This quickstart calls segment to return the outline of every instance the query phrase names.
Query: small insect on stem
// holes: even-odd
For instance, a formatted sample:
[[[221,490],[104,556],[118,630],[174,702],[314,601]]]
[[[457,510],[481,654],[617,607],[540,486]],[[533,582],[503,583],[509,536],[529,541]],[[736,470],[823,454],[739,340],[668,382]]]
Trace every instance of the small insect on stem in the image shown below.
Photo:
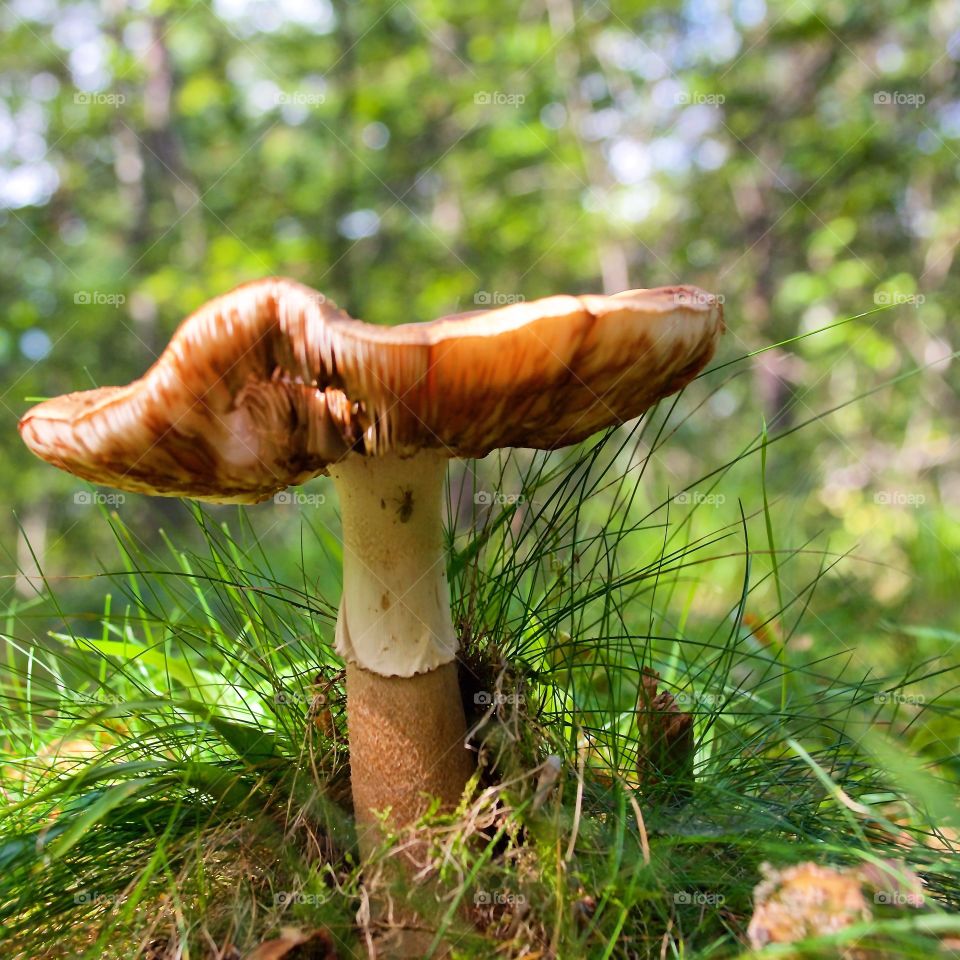
[[[398,508],[397,512],[400,522],[404,523],[408,522],[412,514],[414,507],[414,501],[412,489],[400,487],[400,497],[394,498],[394,502],[398,504]]]

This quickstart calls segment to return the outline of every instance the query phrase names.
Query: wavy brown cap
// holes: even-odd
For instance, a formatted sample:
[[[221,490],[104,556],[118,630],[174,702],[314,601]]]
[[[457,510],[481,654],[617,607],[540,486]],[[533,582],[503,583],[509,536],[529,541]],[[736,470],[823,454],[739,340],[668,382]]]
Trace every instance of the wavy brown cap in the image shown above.
[[[386,327],[355,321],[320,294],[290,280],[275,278],[247,284],[206,304],[184,321],[159,359],[143,377],[124,387],[105,387],[58,397],[33,407],[19,422],[23,439],[36,455],[84,479],[126,490],[226,502],[256,502],[289,485],[303,482],[353,451],[372,456],[437,448],[455,456],[478,457],[498,447],[556,448],[575,443],[605,427],[636,417],[658,400],[684,387],[711,358],[723,327],[722,308],[715,297],[688,286],[629,291],[611,296],[559,296],[417,324]]]

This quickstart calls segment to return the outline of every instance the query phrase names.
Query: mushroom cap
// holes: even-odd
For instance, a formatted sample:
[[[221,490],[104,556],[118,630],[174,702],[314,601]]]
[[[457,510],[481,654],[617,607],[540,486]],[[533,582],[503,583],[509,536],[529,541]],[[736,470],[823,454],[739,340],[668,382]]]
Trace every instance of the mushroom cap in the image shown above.
[[[247,284],[204,305],[182,323],[162,355],[143,377],[124,387],[106,387],[60,396],[33,407],[19,421],[22,438],[37,456],[84,479],[126,490],[223,502],[258,502],[289,485],[303,482],[349,454],[408,456],[432,447],[452,456],[479,457],[500,446],[551,449],[573,444],[603,428],[637,417],[658,400],[684,387],[711,358],[724,325],[718,299],[690,285],[628,291],[614,295],[557,296],[415,324],[387,327],[355,321],[320,294],[291,280],[272,278]]]

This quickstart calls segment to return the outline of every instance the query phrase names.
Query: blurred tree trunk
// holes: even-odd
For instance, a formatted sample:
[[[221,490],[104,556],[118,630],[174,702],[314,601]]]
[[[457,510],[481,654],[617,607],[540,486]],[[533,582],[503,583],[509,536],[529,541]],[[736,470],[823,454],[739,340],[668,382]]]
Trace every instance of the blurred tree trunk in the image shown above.
[[[32,598],[43,592],[42,572],[45,567],[45,560],[49,512],[49,501],[44,498],[27,506],[21,518],[17,539],[17,573],[15,581],[15,590],[17,595],[24,598]]]

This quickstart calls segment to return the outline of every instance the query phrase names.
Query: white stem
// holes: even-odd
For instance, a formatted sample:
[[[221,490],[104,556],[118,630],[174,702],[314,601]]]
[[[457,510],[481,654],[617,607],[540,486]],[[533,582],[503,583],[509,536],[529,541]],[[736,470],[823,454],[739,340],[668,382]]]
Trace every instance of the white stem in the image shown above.
[[[442,495],[447,459],[435,451],[423,451],[405,460],[395,455],[379,457],[350,456],[328,469],[340,501],[343,535],[343,592],[336,629],[336,651],[347,660],[382,676],[408,677],[433,670],[455,659],[457,640],[451,618],[441,515]]]

